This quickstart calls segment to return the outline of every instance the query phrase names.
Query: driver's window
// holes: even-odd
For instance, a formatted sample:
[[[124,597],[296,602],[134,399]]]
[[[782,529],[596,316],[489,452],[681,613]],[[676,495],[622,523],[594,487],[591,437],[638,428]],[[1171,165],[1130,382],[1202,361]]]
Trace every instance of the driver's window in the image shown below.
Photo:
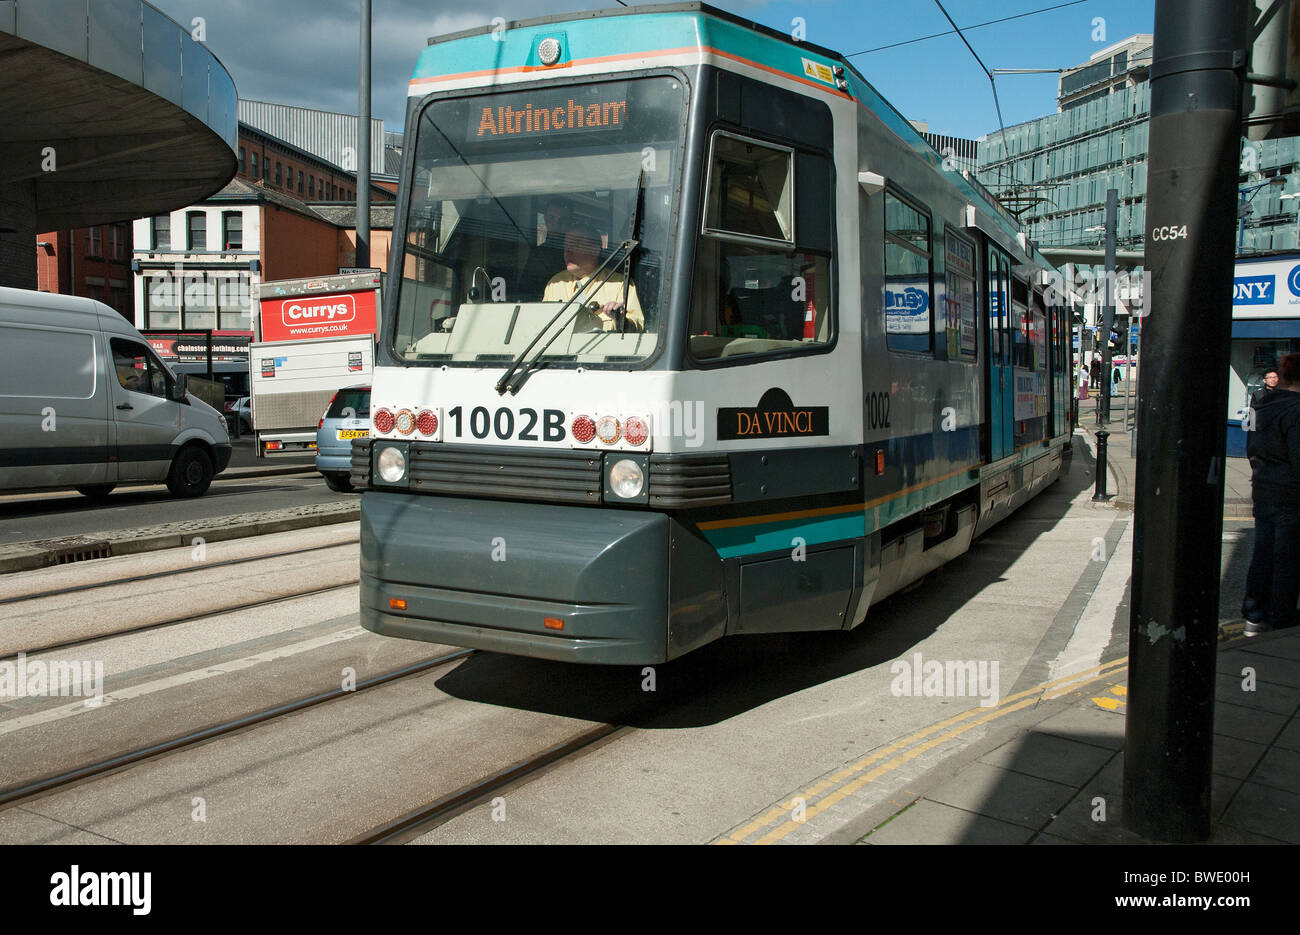
[[[159,363],[154,359],[145,346],[122,339],[111,339],[111,345],[113,353],[115,371],[120,385],[130,391],[166,398],[167,385],[166,374]]]
[[[700,361],[822,348],[832,343],[834,328],[831,257],[824,248],[830,241],[829,232],[807,222],[804,211],[799,214],[801,230],[795,230],[795,198],[806,198],[809,204],[829,203],[831,188],[830,164],[827,159],[741,138],[721,131],[714,134],[702,233],[697,246],[688,348],[692,357]],[[800,191],[793,190],[797,157]]]

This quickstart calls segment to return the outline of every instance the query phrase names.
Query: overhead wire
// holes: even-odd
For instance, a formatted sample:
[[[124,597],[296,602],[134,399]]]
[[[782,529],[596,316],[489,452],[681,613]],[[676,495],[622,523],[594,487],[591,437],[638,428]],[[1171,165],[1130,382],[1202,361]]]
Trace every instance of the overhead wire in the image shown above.
[[[1028,17],[1086,2],[1088,0],[1070,0],[1059,4],[970,25],[964,28],[968,31],[992,25]],[[955,29],[914,38],[848,54],[846,58],[899,47],[952,34],[960,30]]]

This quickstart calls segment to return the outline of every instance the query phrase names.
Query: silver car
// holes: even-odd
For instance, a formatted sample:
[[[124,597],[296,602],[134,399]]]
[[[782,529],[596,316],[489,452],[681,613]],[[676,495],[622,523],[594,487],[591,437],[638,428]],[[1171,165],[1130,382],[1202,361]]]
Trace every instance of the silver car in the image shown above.
[[[352,439],[368,437],[370,426],[370,385],[342,388],[336,392],[318,424],[317,439],[316,468],[324,475],[327,486],[333,491],[346,492],[353,490],[350,479]]]

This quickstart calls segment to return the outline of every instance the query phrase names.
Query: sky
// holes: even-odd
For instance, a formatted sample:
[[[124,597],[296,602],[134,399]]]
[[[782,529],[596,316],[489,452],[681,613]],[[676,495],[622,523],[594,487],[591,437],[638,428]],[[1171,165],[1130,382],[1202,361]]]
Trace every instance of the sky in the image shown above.
[[[880,51],[866,51],[952,29],[934,0],[719,0],[712,5],[779,30],[792,31],[800,18],[808,41],[841,52],[905,117],[927,122],[932,132],[974,139],[997,130],[999,125],[989,78],[955,33]],[[358,102],[359,0],[149,0],[156,7],[187,27],[201,17],[207,46],[229,70],[241,97],[355,114]],[[1091,54],[1132,34],[1152,31],[1154,0],[942,0],[986,68],[1067,68],[1086,62]],[[402,129],[407,84],[417,58],[429,37],[488,24],[497,16],[510,20],[616,6],[616,0],[488,0],[478,4],[441,0],[373,0],[373,115],[384,119],[386,131]],[[996,77],[1003,122],[1009,126],[1055,112],[1056,74]],[[1066,4],[1028,17],[968,30],[969,25]]]

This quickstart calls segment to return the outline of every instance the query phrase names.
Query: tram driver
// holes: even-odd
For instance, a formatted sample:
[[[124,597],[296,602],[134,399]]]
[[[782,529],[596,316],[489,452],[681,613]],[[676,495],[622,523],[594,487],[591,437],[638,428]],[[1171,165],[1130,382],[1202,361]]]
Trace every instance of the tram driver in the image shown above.
[[[573,297],[579,286],[598,269],[599,238],[593,229],[583,224],[576,224],[567,231],[564,241],[564,259],[566,268],[552,277],[546,285],[542,301],[547,302],[564,302]],[[605,270],[596,280],[604,279],[609,272],[608,280],[597,288],[588,287],[583,294],[584,300],[604,331],[620,330],[624,321],[637,331],[644,331],[645,322],[635,285],[628,284],[625,309],[623,304],[624,278],[621,272]]]

